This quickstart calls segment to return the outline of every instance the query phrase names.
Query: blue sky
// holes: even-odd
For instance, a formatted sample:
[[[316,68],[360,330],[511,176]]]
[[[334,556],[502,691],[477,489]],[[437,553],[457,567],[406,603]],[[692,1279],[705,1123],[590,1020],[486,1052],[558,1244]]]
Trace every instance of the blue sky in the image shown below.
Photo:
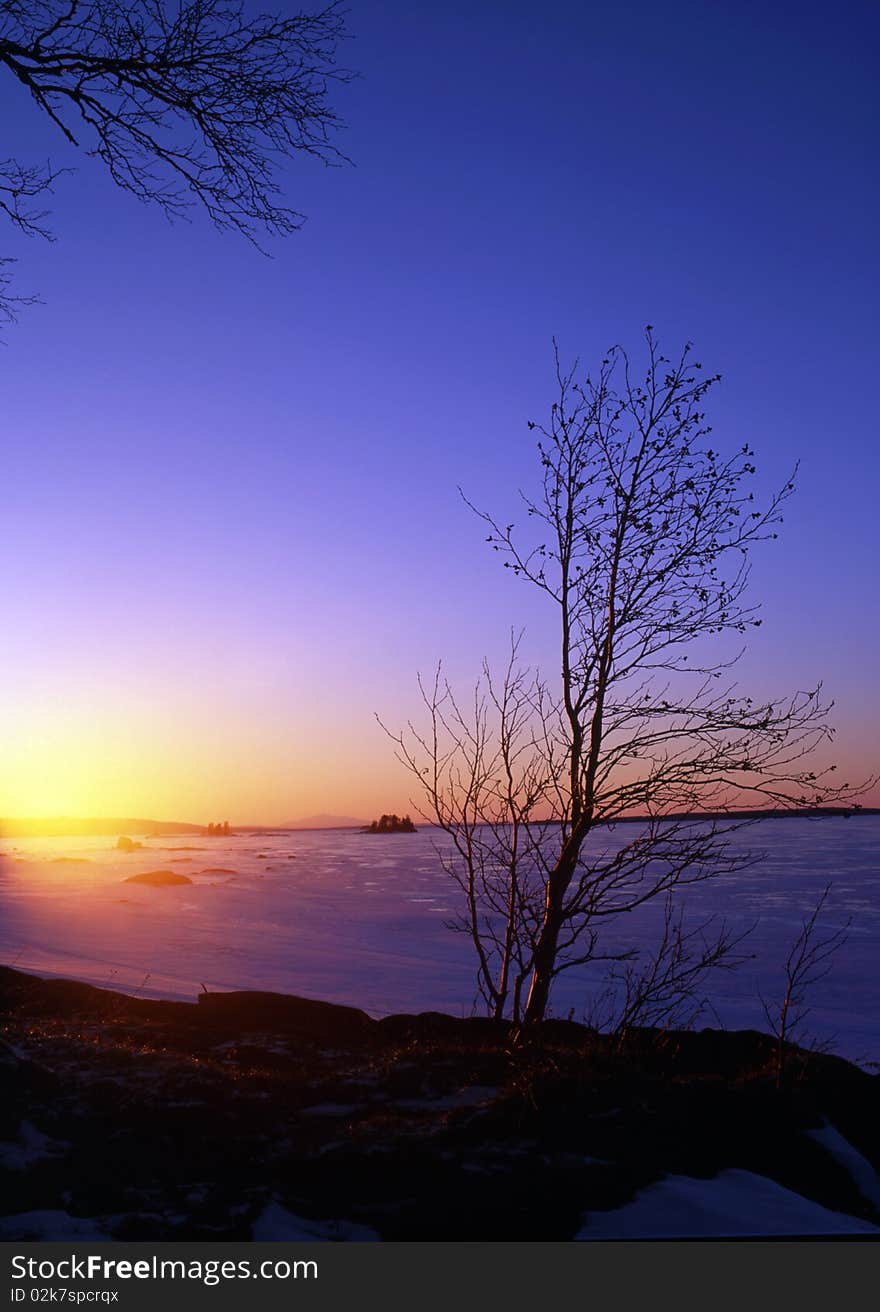
[[[284,168],[285,192],[309,222],[264,258],[235,237],[217,235],[200,215],[174,226],[114,188],[95,161],[73,156],[9,78],[0,81],[5,152],[78,168],[55,189],[52,245],[5,236],[1,250],[18,257],[17,286],[44,299],[4,335],[2,581],[6,622],[0,674],[14,696],[0,718],[5,754],[0,814],[105,804],[202,820],[226,813],[273,821],[321,809],[370,814],[408,800],[371,712],[397,723],[414,708],[414,674],[443,656],[455,677],[468,679],[523,621],[529,655],[554,668],[552,618],[497,568],[456,488],[503,515],[536,471],[526,420],[543,416],[553,400],[552,343],[591,366],[614,341],[635,349],[648,321],[671,350],[691,337],[705,366],[724,375],[710,406],[719,446],[753,444],[765,488],[782,481],[799,458],[802,472],[781,539],[755,561],[754,594],[766,610],[743,673],[767,691],[823,679],[838,703],[840,756],[857,771],[868,763],[877,724],[876,516],[878,473],[874,387],[877,364],[876,6],[864,4],[476,4],[410,5],[352,3],[344,60],[361,75],[334,98],[349,126],[339,143],[355,164],[330,170],[306,159]]]

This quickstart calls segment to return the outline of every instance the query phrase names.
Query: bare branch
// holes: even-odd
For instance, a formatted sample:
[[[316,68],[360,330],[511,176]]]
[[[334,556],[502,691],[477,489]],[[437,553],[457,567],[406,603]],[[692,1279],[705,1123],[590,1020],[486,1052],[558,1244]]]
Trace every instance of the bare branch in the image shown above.
[[[713,972],[735,970],[749,957],[741,950],[753,927],[736,934],[714,916],[691,928],[685,928],[682,910],[676,908],[673,892],[670,888],[665,899],[663,924],[658,943],[646,961],[627,965],[625,971],[612,970],[607,986],[594,1005],[592,1019],[594,1024],[613,1033],[621,1042],[634,1028],[691,1028],[709,1005],[703,990]]]
[[[794,940],[783,967],[784,987],[781,999],[776,1005],[761,997],[762,1008],[769,1027],[777,1041],[776,1070],[777,1088],[783,1083],[790,1046],[803,1044],[806,1022],[811,1010],[809,998],[814,987],[826,977],[832,968],[834,956],[845,946],[852,918],[848,918],[844,925],[826,933],[819,933],[818,923],[832,888],[830,883],[825,886],[809,916],[805,920],[799,933]]]
[[[336,2],[319,11],[279,17],[251,12],[242,0],[93,0],[0,0],[0,64],[57,127],[64,140],[103,162],[116,184],[142,201],[158,205],[170,219],[187,217],[193,206],[203,209],[218,229],[237,231],[257,246],[263,234],[284,235],[301,227],[304,216],[283,204],[278,176],[279,162],[304,154],[330,165],[346,160],[332,140],[343,124],[329,103],[330,85],[350,81],[353,75],[336,62],[337,48],[346,35],[343,10]],[[49,190],[56,173],[10,161],[0,167],[0,207],[20,230],[46,237],[45,213],[28,208],[31,199]]]

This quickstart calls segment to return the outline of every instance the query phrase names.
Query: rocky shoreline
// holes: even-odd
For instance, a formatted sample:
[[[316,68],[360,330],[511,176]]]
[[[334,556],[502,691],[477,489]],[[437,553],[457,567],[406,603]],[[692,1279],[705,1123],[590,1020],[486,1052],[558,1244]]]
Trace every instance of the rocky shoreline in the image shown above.
[[[636,1032],[623,1045],[572,1022],[550,1021],[520,1036],[504,1024],[432,1013],[375,1020],[355,1008],[268,993],[204,993],[196,1003],[154,1001],[0,967],[0,1239],[209,1240],[279,1239],[522,1240],[590,1238],[631,1231],[633,1202],[684,1179],[709,1198],[713,1183],[763,1183],[778,1210],[778,1233],[880,1235],[880,1078],[832,1056],[792,1051],[783,1088],[775,1087],[773,1039],[754,1032]]]

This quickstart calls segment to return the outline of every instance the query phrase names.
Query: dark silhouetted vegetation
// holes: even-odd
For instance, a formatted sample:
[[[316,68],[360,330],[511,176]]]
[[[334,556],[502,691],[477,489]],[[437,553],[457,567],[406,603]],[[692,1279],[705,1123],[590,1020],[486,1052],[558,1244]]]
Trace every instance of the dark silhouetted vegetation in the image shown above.
[[[303,216],[282,203],[277,172],[279,161],[306,154],[328,164],[345,160],[332,139],[342,123],[329,101],[330,85],[350,80],[351,74],[336,63],[337,48],[346,35],[343,10],[335,3],[311,13],[294,10],[277,17],[235,0],[0,0],[0,66],[56,127],[66,143],[101,161],[115,185],[177,219],[200,207],[219,230],[233,229],[257,245],[262,234],[284,235],[301,227]],[[52,239],[45,201],[63,170],[10,157],[0,160],[0,210],[21,234]],[[9,260],[0,259],[0,317],[9,320],[30,298],[11,294]]]
[[[823,931],[819,922],[833,885],[829,883],[824,888],[793,942],[783,965],[783,986],[780,999],[772,1002],[762,996],[761,1001],[768,1025],[777,1042],[775,1064],[777,1086],[782,1086],[788,1062],[797,1059],[798,1046],[806,1043],[806,1023],[810,1012],[814,989],[831,971],[835,955],[845,946],[852,921],[850,916],[844,925]]]
[[[443,863],[463,894],[456,927],[473,940],[479,991],[491,1016],[538,1023],[546,1014],[554,980],[564,971],[593,961],[630,961],[632,952],[608,949],[604,927],[646,903],[716,876],[736,874],[758,859],[732,840],[763,807],[786,811],[850,803],[854,790],[835,783],[834,766],[813,764],[813,751],[831,738],[821,687],[757,701],[740,690],[732,673],[740,641],[763,622],[746,596],[751,548],[776,536],[793,478],[762,503],[752,488],[756,468],[750,444],[724,455],[715,445],[703,406],[719,376],[706,376],[688,344],[676,359],[666,358],[648,327],[645,366],[638,372],[623,349],[615,346],[586,379],[557,365],[555,398],[545,425],[535,425],[540,481],[536,495],[523,494],[524,526],[477,511],[504,566],[546,600],[558,644],[559,676],[549,680],[520,664],[516,636],[505,670],[485,668],[475,690],[460,699],[439,670],[430,684],[420,683],[427,724],[390,735],[421,789],[425,816],[451,838],[452,854]],[[722,965],[725,936],[696,947],[673,913],[651,975],[629,974],[629,994],[644,1011],[646,986],[656,1005],[658,980],[667,1007],[669,984],[694,989],[694,964]],[[644,817],[639,829],[621,829],[622,842],[608,842],[607,826],[638,813]]]
[[[0,1024],[8,1046],[0,1045],[0,1138],[14,1143],[23,1121],[51,1141],[51,1152],[25,1171],[0,1166],[6,1224],[59,1212],[93,1220],[113,1240],[250,1240],[264,1208],[275,1203],[327,1230],[346,1221],[369,1227],[382,1240],[569,1240],[579,1233],[586,1213],[615,1210],[670,1173],[709,1180],[726,1169],[754,1172],[838,1214],[880,1225],[878,1206],[813,1134],[831,1124],[877,1169],[880,1165],[876,1110],[878,1078],[828,1054],[791,1053],[799,1077],[776,1089],[774,1038],[752,1032],[630,1030],[621,1043],[573,1022],[545,1021],[517,1034],[509,1023],[431,1013],[374,1019],[357,1009],[276,994],[202,994],[197,1004],[126,996],[72,981],[44,980],[0,966]]]
[[[395,814],[383,814],[379,819],[372,822],[364,831],[373,834],[387,834],[410,833],[416,832],[416,828],[410,816],[399,817]]]

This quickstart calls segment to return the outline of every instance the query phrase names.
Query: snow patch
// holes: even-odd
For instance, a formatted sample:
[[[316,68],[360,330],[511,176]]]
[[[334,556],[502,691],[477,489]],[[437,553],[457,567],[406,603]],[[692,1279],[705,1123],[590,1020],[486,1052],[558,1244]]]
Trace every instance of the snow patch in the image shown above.
[[[62,1210],[45,1210],[28,1212],[15,1215],[0,1217],[0,1240],[41,1241],[67,1241],[72,1240],[95,1241],[106,1241],[111,1237],[95,1219],[74,1217]]]
[[[295,1215],[276,1202],[267,1206],[253,1224],[252,1239],[258,1242],[373,1242],[381,1240],[379,1234],[369,1227],[344,1220],[329,1220],[321,1221],[303,1218]]]
[[[880,1211],[880,1176],[875,1168],[857,1149],[853,1147],[833,1125],[827,1121],[821,1129],[808,1131],[808,1136],[825,1149],[848,1173],[862,1196]]]
[[[52,1140],[27,1121],[22,1121],[19,1128],[18,1139],[14,1142],[0,1142],[0,1165],[8,1170],[23,1171],[38,1162],[51,1159],[64,1153],[68,1145],[59,1141]]]
[[[858,1218],[824,1208],[767,1178],[745,1170],[729,1169],[708,1180],[674,1174],[640,1191],[629,1204],[609,1212],[586,1212],[576,1240],[755,1237],[862,1234],[880,1235],[880,1228]]]

